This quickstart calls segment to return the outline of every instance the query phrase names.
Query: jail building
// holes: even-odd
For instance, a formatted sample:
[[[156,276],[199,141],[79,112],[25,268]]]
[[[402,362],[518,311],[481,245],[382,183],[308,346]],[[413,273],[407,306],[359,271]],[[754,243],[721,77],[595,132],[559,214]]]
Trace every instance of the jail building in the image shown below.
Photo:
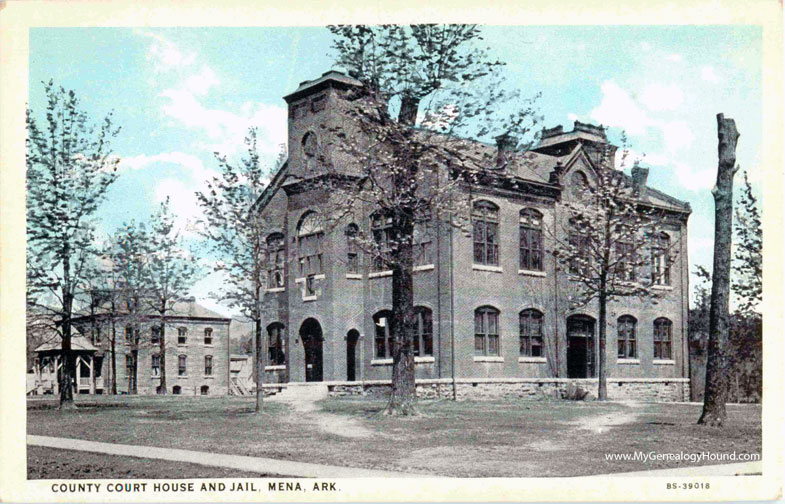
[[[545,130],[538,144],[526,152],[507,152],[502,135],[497,146],[467,141],[467,158],[497,160],[504,156],[504,176],[471,187],[471,225],[466,233],[435,219],[427,222],[426,229],[415,229],[414,300],[418,317],[414,349],[418,394],[425,396],[446,394],[456,386],[459,396],[534,396],[575,383],[596,384],[598,369],[598,307],[594,302],[576,309],[570,301],[577,291],[576,282],[557,266],[546,229],[559,229],[568,214],[564,206],[588,184],[593,184],[602,156],[617,155],[601,127],[576,121],[571,131],[558,127]],[[382,241],[390,223],[369,209],[346,218],[342,225],[325,225],[325,212],[332,194],[314,180],[324,174],[319,165],[328,162],[333,169],[353,169],[336,133],[344,122],[345,99],[362,84],[334,70],[303,84],[284,98],[288,106],[288,157],[256,204],[264,219],[268,258],[264,303],[266,386],[282,388],[317,382],[334,394],[368,393],[389,387],[392,368],[390,331],[392,275],[377,258],[361,250],[354,238],[360,234]],[[667,215],[666,229],[652,240],[652,269],[656,271],[658,300],[627,298],[614,301],[608,308],[606,360],[610,397],[681,401],[689,397],[686,330],[688,307],[688,270],[687,225],[691,206],[647,185],[648,169],[636,165],[631,176],[642,205]],[[497,166],[475,166],[492,174]],[[674,261],[658,251],[674,251]]]
[[[115,369],[117,394],[153,395],[159,392],[163,360],[160,355],[161,321],[158,315],[148,313],[132,318],[120,312],[113,318],[105,310],[99,308],[94,315],[75,317],[73,321],[72,349],[76,356],[75,394],[110,394],[113,369]],[[166,393],[176,395],[228,395],[230,387],[230,319],[207,309],[191,299],[176,303],[166,317],[165,332]],[[63,363],[59,335],[35,349],[36,356],[34,363],[35,385],[32,389],[33,394],[59,393],[58,372]],[[114,367],[112,363],[112,343],[114,339]]]

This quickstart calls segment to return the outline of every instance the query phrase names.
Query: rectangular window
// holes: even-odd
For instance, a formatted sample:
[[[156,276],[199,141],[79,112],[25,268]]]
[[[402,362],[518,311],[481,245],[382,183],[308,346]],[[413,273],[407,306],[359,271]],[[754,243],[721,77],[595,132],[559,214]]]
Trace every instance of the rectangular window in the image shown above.
[[[154,344],[159,344],[160,342],[160,327],[158,326],[155,326],[151,327],[151,343]]]
[[[620,358],[637,358],[636,335],[636,321],[630,316],[622,316],[617,322],[618,334],[617,357]]]
[[[392,227],[393,223],[392,217],[386,217],[376,214],[371,219],[372,236],[376,245],[376,253],[373,259],[373,271],[384,271],[389,269],[389,264],[390,244],[393,240],[393,231]]]
[[[160,366],[161,362],[160,355],[151,355],[151,376],[156,377],[160,376]]]
[[[392,357],[392,351],[393,347],[391,326],[391,313],[387,312],[383,312],[374,316],[375,328],[375,354],[376,358],[383,358]]]
[[[672,351],[671,347],[672,335],[672,325],[670,321],[666,319],[657,319],[654,323],[654,334],[653,338],[654,342],[654,359],[669,360],[672,358]]]
[[[205,328],[204,333],[204,345],[212,345],[213,341],[213,329],[211,328]]]
[[[499,266],[498,243],[498,207],[490,202],[484,201],[479,201],[474,204],[472,213],[473,229],[474,253],[474,262],[477,264]]]
[[[213,373],[213,357],[209,355],[204,356],[205,362],[204,375],[207,376],[211,376]]]
[[[538,310],[528,309],[521,312],[519,321],[520,339],[520,356],[531,357],[539,357],[543,356],[542,321],[542,315]]]
[[[181,376],[187,376],[187,367],[186,362],[187,358],[185,355],[181,355],[179,356],[178,357],[178,375]]]
[[[632,282],[636,281],[636,265],[637,261],[635,255],[635,249],[633,244],[622,242],[616,242],[616,270],[615,272],[619,280]]]
[[[589,251],[589,241],[586,236],[575,232],[571,232],[568,239],[572,249],[572,256],[569,265],[569,271],[571,274],[578,275],[585,277],[590,274],[591,257]]]
[[[285,257],[285,245],[283,235],[277,234],[267,238],[268,262],[268,288],[279,288],[284,287],[285,283],[284,277]]]
[[[268,327],[268,365],[285,365],[285,358],[283,338],[284,327],[278,323],[275,323]]]
[[[413,262],[414,266],[421,266],[433,264],[432,249],[432,238],[433,234],[432,227],[432,222],[429,215],[424,215],[415,220],[414,224],[413,237]]]
[[[415,307],[417,319],[416,333],[412,343],[412,351],[414,356],[433,356],[433,330],[432,313],[430,309],[423,307]]]
[[[185,327],[181,327],[179,328],[178,329],[178,339],[177,344],[180,345],[185,345],[187,342],[187,330]]]
[[[662,285],[666,286],[670,285],[670,267],[668,254],[669,246],[669,238],[664,232],[653,239],[651,255],[652,261],[652,283],[656,285]]]

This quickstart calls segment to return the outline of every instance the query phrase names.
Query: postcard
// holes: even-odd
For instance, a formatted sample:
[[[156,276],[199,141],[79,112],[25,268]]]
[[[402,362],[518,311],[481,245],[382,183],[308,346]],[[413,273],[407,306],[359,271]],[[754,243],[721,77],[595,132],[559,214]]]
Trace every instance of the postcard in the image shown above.
[[[7,1],[2,7],[0,290],[2,320],[0,500],[9,502],[698,501],[781,499],[783,466],[782,271],[782,11],[777,2],[610,3],[405,3],[105,2]]]

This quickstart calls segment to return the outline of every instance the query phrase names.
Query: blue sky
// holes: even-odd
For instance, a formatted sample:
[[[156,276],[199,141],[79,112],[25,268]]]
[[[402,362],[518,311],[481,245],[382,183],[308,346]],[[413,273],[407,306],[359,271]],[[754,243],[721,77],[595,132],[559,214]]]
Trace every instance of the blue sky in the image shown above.
[[[235,156],[242,152],[242,139],[249,126],[259,127],[262,151],[271,162],[286,139],[286,110],[281,97],[295,89],[301,81],[312,79],[332,68],[331,35],[325,28],[37,28],[30,30],[30,105],[35,114],[45,110],[42,81],[50,79],[77,92],[85,109],[96,119],[113,110],[122,131],[113,148],[122,159],[120,174],[98,216],[101,231],[107,234],[129,219],[144,220],[161,200],[169,196],[184,228],[200,214],[193,195],[217,169],[213,151]],[[611,140],[626,130],[632,158],[641,157],[650,170],[649,184],[692,204],[689,247],[693,273],[697,264],[710,267],[713,238],[713,199],[710,193],[716,174],[716,112],[734,118],[741,133],[737,154],[742,169],[747,169],[758,192],[761,181],[761,29],[753,26],[584,26],[484,27],[484,41],[494,56],[505,62],[508,81],[526,96],[543,93],[538,105],[548,127],[562,124],[570,130],[574,119],[609,126]],[[220,308],[206,297],[219,279],[208,274],[192,291],[210,307]]]

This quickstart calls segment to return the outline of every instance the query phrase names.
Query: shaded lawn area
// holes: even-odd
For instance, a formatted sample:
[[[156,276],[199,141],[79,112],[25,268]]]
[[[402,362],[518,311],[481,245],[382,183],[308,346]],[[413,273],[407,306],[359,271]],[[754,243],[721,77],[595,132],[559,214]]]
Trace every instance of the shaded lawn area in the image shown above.
[[[114,479],[118,478],[151,479],[220,478],[248,478],[271,477],[271,475],[243,472],[233,469],[205,466],[180,462],[119,456],[57,449],[35,446],[27,446],[27,479]]]
[[[696,425],[701,406],[686,404],[636,404],[554,401],[420,401],[421,416],[413,418],[387,417],[379,414],[386,401],[370,399],[328,399],[317,404],[332,417],[351,419],[346,428],[359,424],[373,432],[370,437],[347,437],[340,435],[340,424],[331,421],[332,432],[326,432],[316,416],[298,414],[287,404],[267,401],[263,414],[253,415],[253,398],[128,397],[92,399],[76,411],[60,411],[32,403],[28,412],[28,433],[127,444],[158,446],[345,466],[467,477],[518,477],[575,476],[688,466],[684,461],[606,461],[606,454],[642,452],[675,453],[761,453],[760,405],[728,406],[729,425],[721,429]],[[703,461],[691,465],[711,465],[718,461]]]

